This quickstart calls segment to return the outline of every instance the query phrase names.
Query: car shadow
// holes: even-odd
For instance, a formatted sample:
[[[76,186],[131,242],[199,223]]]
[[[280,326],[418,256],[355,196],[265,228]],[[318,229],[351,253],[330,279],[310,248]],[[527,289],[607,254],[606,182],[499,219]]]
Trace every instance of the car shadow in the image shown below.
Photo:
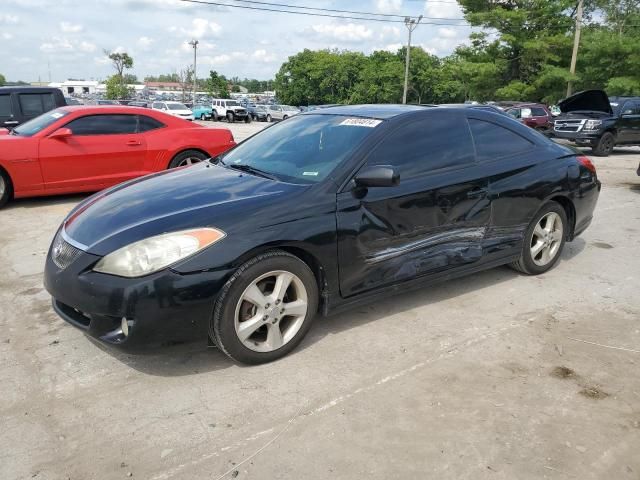
[[[80,194],[71,194],[55,196],[32,197],[28,198],[21,198],[12,200],[2,209],[8,211],[14,209],[28,208],[26,209],[67,204],[71,202],[78,203],[88,197],[92,193],[82,193]]]
[[[566,242],[564,247],[560,258],[560,262],[562,262],[570,260],[582,252],[586,247],[586,242],[582,237],[577,237],[571,242]]]

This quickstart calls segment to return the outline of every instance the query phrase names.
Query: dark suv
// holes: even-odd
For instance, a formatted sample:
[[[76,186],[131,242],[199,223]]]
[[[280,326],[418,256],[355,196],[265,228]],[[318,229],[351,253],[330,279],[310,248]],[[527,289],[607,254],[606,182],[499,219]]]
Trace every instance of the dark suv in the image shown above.
[[[0,87],[0,127],[11,129],[50,110],[67,105],[61,90],[57,88],[41,87]]]
[[[608,98],[605,92],[601,90],[590,90],[575,94],[559,103],[562,114],[555,119],[553,133],[555,137],[567,139],[579,146],[591,146],[594,155],[601,156],[609,156],[616,145],[640,145],[640,97],[614,97]]]

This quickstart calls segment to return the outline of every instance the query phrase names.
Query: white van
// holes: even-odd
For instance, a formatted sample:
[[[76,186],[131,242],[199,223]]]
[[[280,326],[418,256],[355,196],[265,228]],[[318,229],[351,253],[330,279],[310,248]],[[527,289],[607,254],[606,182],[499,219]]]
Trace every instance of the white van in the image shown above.
[[[185,105],[179,102],[173,101],[161,101],[159,102],[153,102],[152,107],[153,110],[159,110],[171,115],[188,120],[193,121],[194,119],[193,112]]]
[[[226,118],[228,122],[232,123],[238,120],[245,121],[245,123],[251,123],[251,117],[245,108],[241,106],[238,101],[230,99],[212,99],[213,120],[217,120]]]

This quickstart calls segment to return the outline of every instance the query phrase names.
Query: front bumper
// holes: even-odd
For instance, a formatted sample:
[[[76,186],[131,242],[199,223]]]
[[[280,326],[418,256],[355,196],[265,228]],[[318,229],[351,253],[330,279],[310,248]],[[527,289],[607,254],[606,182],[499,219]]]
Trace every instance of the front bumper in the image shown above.
[[[84,252],[65,269],[60,269],[52,260],[50,251],[45,265],[44,286],[53,298],[53,308],[63,319],[91,336],[104,342],[128,350],[134,350],[144,346],[161,344],[173,341],[189,341],[199,339],[206,342],[209,322],[215,301],[230,272],[226,270],[209,271],[183,275],[168,269],[140,278],[125,278],[93,272],[92,268],[100,257]],[[130,333],[126,337],[121,328],[123,317],[127,319]]]
[[[570,132],[566,132],[560,131],[553,129],[552,133],[554,138],[559,138],[568,140],[575,143],[579,145],[588,145],[590,146],[596,144],[603,132],[601,131],[590,131]]]

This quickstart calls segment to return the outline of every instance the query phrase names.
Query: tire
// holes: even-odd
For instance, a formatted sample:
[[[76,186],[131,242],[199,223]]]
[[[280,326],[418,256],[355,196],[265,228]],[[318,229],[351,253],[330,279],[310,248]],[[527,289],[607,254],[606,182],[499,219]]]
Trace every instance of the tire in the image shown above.
[[[288,115],[284,115],[283,118],[283,120],[286,120],[288,117]]]
[[[218,116],[216,111],[214,111],[216,110],[212,111],[212,116],[211,120],[215,122],[219,121],[218,120]]]
[[[234,123],[235,120],[234,115],[234,114],[229,112],[228,114],[227,112],[227,119],[229,123]]]
[[[569,227],[565,210],[560,204],[552,201],[545,204],[538,212],[526,230],[520,259],[512,263],[511,267],[523,273],[530,275],[536,275],[541,274],[549,270],[556,264],[560,257],[569,231]],[[540,244],[544,245],[534,254],[534,247]],[[554,222],[551,230],[544,227],[552,227],[547,223],[553,218]],[[545,259],[545,251],[549,253]]]
[[[271,115],[268,114],[266,117],[266,121],[269,123],[273,122],[272,121],[272,119]]]
[[[280,250],[270,250],[251,259],[238,268],[222,289],[214,307],[209,329],[210,335],[220,350],[236,361],[248,364],[258,364],[273,361],[286,355],[298,346],[310,328],[318,307],[318,287],[313,273],[307,265],[297,257]],[[273,300],[277,275],[292,276],[291,282],[282,295],[282,300]],[[297,316],[282,314],[289,302],[298,302],[295,308],[299,312]],[[245,330],[245,339],[241,340],[240,335],[241,325],[252,321]],[[245,299],[249,296],[259,299],[256,303]],[[257,303],[273,301],[260,307]],[[251,318],[240,322],[242,316]],[[307,304],[303,314],[301,305]],[[250,294],[252,287],[257,294]]]
[[[596,144],[592,148],[593,154],[597,156],[601,156],[605,157],[610,155],[613,151],[615,144],[615,138],[612,132],[605,132],[598,140]]]
[[[169,169],[185,166],[191,165],[195,163],[198,163],[207,159],[211,157],[200,151],[194,150],[188,150],[179,153],[172,159],[169,165]]]
[[[206,116],[203,112],[203,114],[201,114],[200,120],[202,121],[206,121]]]
[[[0,208],[4,207],[8,202],[11,198],[13,193],[13,188],[11,180],[9,176],[4,171],[0,170]]]

